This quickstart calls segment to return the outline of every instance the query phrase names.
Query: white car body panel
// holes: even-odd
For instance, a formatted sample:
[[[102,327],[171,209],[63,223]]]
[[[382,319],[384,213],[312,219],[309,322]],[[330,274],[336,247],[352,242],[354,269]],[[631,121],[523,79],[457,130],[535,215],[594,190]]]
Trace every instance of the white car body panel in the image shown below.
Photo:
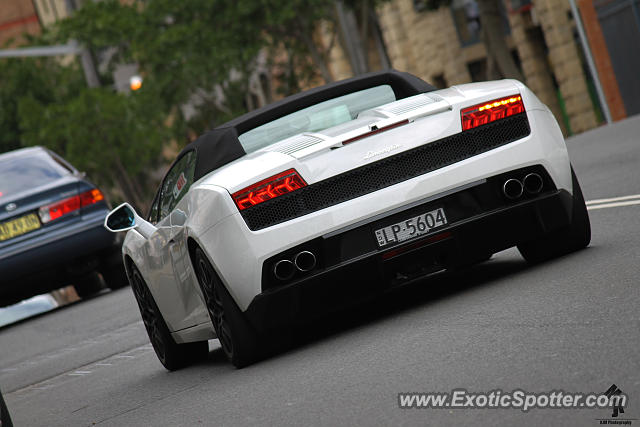
[[[484,180],[489,177],[517,168],[540,164],[547,170],[556,187],[572,193],[571,169],[563,136],[551,112],[522,83],[511,80],[460,85],[404,99],[361,113],[359,119],[322,132],[295,136],[247,155],[208,174],[194,184],[176,207],[186,215],[185,223],[172,225],[169,216],[155,225],[158,229],[149,240],[133,229],[127,233],[122,252],[140,269],[177,343],[215,337],[188,253],[187,238],[192,239],[204,249],[215,269],[241,310],[246,310],[254,297],[261,293],[262,262],[286,249],[376,216]],[[522,96],[531,130],[526,137],[445,167],[330,207],[256,231],[249,229],[230,195],[254,183],[294,167],[309,185],[349,170],[461,132],[460,109],[517,93]],[[342,146],[342,141],[369,132],[372,125],[383,127],[404,120],[409,123]]]

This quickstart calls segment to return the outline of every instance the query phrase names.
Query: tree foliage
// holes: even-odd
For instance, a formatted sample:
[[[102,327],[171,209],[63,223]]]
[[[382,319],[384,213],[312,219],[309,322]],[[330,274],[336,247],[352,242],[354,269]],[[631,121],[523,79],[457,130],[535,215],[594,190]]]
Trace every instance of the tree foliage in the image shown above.
[[[20,116],[18,106],[22,99],[27,99],[45,105],[59,103],[63,103],[74,96],[75,91],[84,86],[81,74],[71,67],[62,67],[58,62],[51,58],[0,59],[0,153],[22,147],[22,130],[20,124]]]
[[[44,104],[32,98],[22,98],[17,108],[21,118],[22,142],[27,145],[45,145],[64,155],[71,163],[83,169],[94,180],[105,186],[116,186],[127,199],[142,209],[148,202],[148,189],[146,185],[147,169],[157,163],[162,144],[166,140],[167,132],[162,122],[164,115],[141,93],[127,96],[107,88],[82,88],[68,102]]]

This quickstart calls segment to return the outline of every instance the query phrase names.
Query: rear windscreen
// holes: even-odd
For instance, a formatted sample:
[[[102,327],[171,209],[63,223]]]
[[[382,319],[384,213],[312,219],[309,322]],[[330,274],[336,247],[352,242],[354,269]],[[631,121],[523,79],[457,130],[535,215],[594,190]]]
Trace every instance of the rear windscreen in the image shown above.
[[[381,85],[348,94],[319,103],[279,118],[250,130],[237,137],[246,153],[250,153],[274,143],[295,135],[307,132],[320,132],[331,127],[356,119],[360,112],[392,102],[396,100],[395,94],[390,85]]]
[[[45,152],[34,152],[23,156],[0,159],[0,199],[38,187],[46,185],[70,173],[66,168],[59,164]]]

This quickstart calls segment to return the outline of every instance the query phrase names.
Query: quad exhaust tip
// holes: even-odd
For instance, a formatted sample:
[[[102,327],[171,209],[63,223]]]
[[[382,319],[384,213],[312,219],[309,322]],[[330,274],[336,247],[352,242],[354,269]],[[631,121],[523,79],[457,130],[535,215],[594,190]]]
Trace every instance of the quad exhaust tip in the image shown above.
[[[302,251],[296,255],[294,259],[294,263],[298,270],[302,272],[306,272],[311,270],[315,267],[316,263],[316,257],[312,252],[308,251]]]
[[[505,181],[503,185],[503,193],[508,199],[514,200],[520,198],[523,194],[524,189],[521,181],[512,178]]]
[[[288,280],[292,278],[295,272],[296,267],[294,265],[290,260],[284,259],[279,261],[275,264],[273,268],[273,272],[276,278],[280,280]]]
[[[523,182],[524,189],[530,194],[538,194],[542,189],[544,184],[542,178],[539,174],[535,173],[530,173],[524,177]]]

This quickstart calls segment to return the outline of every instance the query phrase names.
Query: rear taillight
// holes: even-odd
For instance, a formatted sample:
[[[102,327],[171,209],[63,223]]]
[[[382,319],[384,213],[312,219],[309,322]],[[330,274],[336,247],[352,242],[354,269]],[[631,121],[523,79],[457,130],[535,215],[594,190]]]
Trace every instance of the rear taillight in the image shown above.
[[[104,200],[104,197],[101,191],[95,188],[79,195],[81,202],[81,206],[86,206],[97,203]]]
[[[232,198],[240,211],[266,201],[291,192],[306,186],[306,183],[294,168],[263,180],[232,194]]]
[[[97,203],[105,199],[100,190],[96,189],[93,189],[86,192],[56,202],[42,207],[40,208],[38,213],[42,223],[47,223],[68,214],[78,210],[82,207]]]
[[[463,131],[477,127],[497,120],[525,112],[524,104],[520,95],[512,95],[507,97],[494,100],[463,109],[461,111],[462,129]]]

